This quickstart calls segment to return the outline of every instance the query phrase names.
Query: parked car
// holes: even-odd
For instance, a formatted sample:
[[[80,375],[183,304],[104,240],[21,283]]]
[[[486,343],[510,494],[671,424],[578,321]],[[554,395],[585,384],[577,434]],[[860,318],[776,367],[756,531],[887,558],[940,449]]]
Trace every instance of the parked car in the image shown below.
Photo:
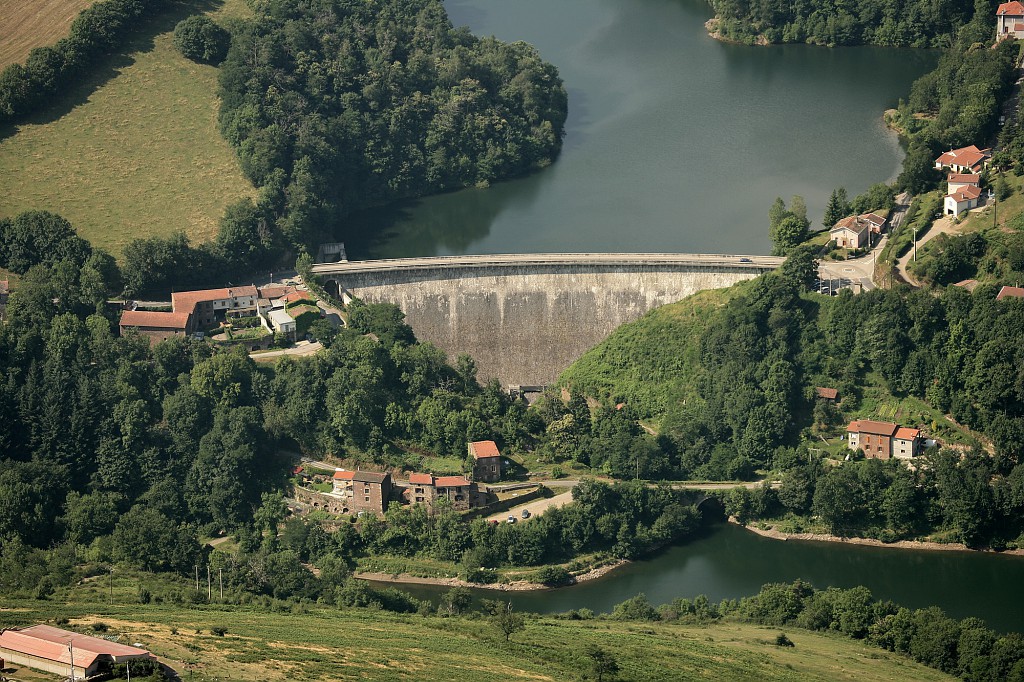
[[[752,263],[753,261],[749,258],[744,257],[739,259],[741,263]]]
[[[528,519],[532,516],[531,515],[530,511],[527,509],[523,509],[521,515],[522,519]]]
[[[506,522],[510,524],[511,524],[515,523],[517,519],[514,515],[509,515],[507,518]]]

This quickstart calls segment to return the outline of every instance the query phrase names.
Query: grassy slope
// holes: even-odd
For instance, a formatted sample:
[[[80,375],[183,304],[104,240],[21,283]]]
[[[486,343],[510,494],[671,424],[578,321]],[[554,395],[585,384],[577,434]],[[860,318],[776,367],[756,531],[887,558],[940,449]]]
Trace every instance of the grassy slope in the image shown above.
[[[731,622],[708,627],[602,621],[575,622],[528,616],[528,627],[506,644],[493,626],[481,620],[396,615],[365,609],[310,609],[305,613],[263,611],[240,607],[108,606],[102,603],[61,605],[54,602],[27,601],[7,604],[0,612],[0,626],[32,624],[61,614],[71,617],[71,627],[101,621],[124,641],[140,642],[181,673],[183,679],[260,680],[451,680],[491,682],[498,680],[580,680],[586,664],[582,651],[591,643],[614,653],[621,667],[619,680],[671,680],[694,679],[751,680],[938,680],[950,678],[895,655],[841,637],[789,630],[796,647],[785,649],[770,644],[778,630]],[[213,637],[211,627],[227,627],[226,637]]]
[[[80,11],[92,4],[94,0],[0,0],[0,70],[13,62],[24,62],[31,48],[50,45],[66,35],[71,23]]]
[[[589,395],[596,397],[610,396],[630,403],[644,416],[660,416],[671,401],[683,399],[691,389],[686,380],[695,370],[699,361],[699,339],[715,309],[746,290],[750,285],[742,283],[726,289],[703,291],[682,301],[655,309],[636,322],[622,326],[604,341],[589,351],[561,375],[559,384],[579,388]]]
[[[85,239],[118,255],[130,239],[183,230],[196,240],[206,240],[215,233],[219,217],[228,203],[255,191],[240,173],[235,155],[217,129],[216,69],[181,58],[170,42],[174,23],[203,9],[215,18],[243,16],[248,12],[244,0],[225,0],[223,5],[205,0],[186,0],[152,22],[133,43],[129,57],[112,57],[53,109],[14,130],[0,131],[0,215],[11,215],[27,209],[49,209],[65,216]]]

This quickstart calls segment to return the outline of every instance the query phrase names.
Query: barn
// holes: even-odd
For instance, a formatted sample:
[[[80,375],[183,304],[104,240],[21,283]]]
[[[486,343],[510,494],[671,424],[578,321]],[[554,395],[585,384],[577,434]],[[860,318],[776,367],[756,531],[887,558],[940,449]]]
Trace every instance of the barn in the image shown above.
[[[78,679],[92,676],[110,669],[114,664],[134,660],[150,660],[155,659],[151,653],[143,649],[111,642],[103,639],[44,625],[37,625],[21,629],[7,629],[0,631],[0,655],[9,664],[20,665],[47,672]]]

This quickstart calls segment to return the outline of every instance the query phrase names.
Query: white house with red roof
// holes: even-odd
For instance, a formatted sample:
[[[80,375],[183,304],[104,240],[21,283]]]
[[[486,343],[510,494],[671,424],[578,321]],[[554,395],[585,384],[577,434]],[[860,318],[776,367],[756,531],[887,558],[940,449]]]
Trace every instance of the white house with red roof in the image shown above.
[[[910,459],[917,456],[919,453],[922,440],[920,429],[901,427],[897,429],[892,440],[892,456],[899,459]]]
[[[830,231],[830,238],[835,241],[837,248],[857,249],[870,244],[870,234],[880,234],[885,224],[887,219],[874,213],[870,213],[857,216],[849,216],[838,221]]]
[[[936,158],[934,167],[938,170],[947,168],[953,173],[961,174],[972,173],[979,173],[988,165],[991,158],[991,149],[979,149],[974,145],[946,152]]]
[[[1017,1],[1001,3],[996,11],[997,23],[997,39],[1000,40],[1008,38],[1024,38],[1024,4]]]
[[[980,187],[981,178],[980,174],[972,173],[950,173],[947,178],[947,193],[951,194],[956,191],[965,187]]]
[[[954,217],[959,217],[963,213],[972,209],[976,208],[980,205],[982,192],[980,188],[976,186],[966,185],[946,195],[944,198],[943,210],[945,215],[951,215]]]

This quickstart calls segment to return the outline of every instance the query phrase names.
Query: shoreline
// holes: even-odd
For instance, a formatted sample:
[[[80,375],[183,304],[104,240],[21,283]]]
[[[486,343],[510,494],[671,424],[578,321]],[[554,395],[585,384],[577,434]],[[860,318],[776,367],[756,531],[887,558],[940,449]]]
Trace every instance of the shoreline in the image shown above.
[[[725,37],[718,30],[718,24],[719,20],[716,15],[703,24],[709,37],[727,44],[742,45],[749,45],[749,43]],[[771,45],[763,35],[759,34],[753,45],[763,47]]]
[[[575,581],[568,585],[553,587],[524,580],[519,580],[507,583],[480,584],[467,581],[457,578],[442,578],[422,577],[404,573],[358,572],[352,574],[354,578],[375,582],[401,584],[412,584],[480,589],[499,591],[503,592],[512,591],[543,591],[571,587],[580,583],[596,579],[604,576],[616,569],[629,563],[629,560],[622,559],[612,563],[592,569],[575,577]]]
[[[829,534],[805,533],[786,533],[773,528],[763,529],[741,524],[733,517],[729,517],[728,522],[763,537],[781,541],[795,540],[817,542],[833,542],[843,544],[880,547],[898,549],[907,549],[937,551],[956,551],[986,553],[1017,556],[1024,556],[1024,550],[1020,549],[998,551],[989,549],[972,549],[961,543],[942,543],[926,541],[904,540],[887,543],[871,538],[862,538],[856,537],[846,538]]]

